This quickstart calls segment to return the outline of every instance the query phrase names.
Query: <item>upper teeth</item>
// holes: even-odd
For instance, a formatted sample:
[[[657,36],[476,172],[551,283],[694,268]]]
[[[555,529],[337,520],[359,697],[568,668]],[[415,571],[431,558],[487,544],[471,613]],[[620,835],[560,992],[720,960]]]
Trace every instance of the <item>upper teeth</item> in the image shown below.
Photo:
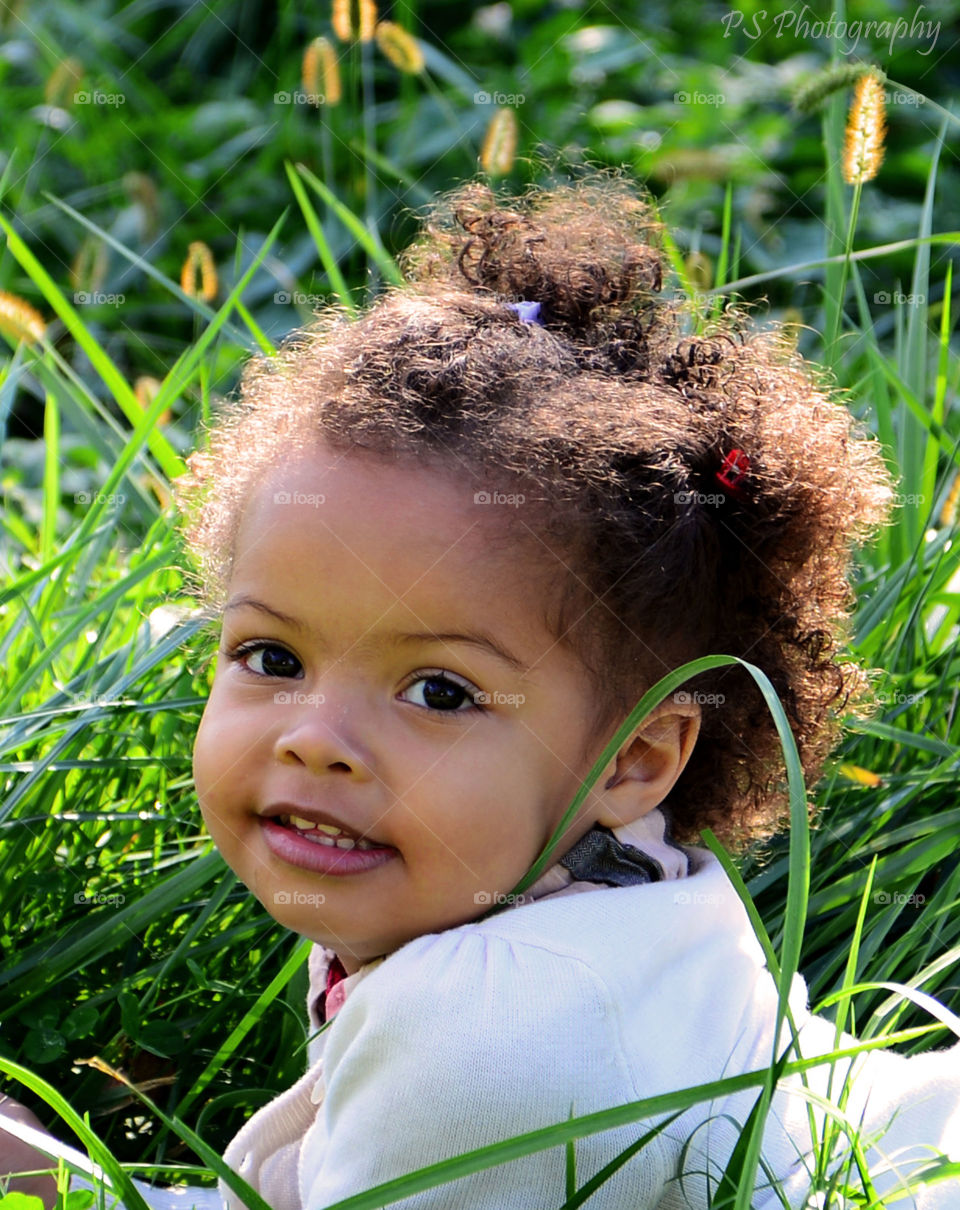
[[[312,831],[323,834],[311,838],[318,843],[332,847],[337,847],[345,849],[362,848],[370,849],[378,846],[368,841],[360,839],[356,840],[347,836],[337,827],[317,822],[293,815],[281,815],[281,821],[289,824],[301,831]]]

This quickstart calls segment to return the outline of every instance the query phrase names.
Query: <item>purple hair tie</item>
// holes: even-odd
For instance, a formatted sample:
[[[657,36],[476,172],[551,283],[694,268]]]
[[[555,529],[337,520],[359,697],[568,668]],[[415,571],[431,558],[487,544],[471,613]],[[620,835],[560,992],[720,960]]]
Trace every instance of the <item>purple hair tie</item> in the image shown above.
[[[540,312],[540,303],[535,301],[526,301],[522,300],[515,303],[506,303],[505,306],[509,309],[514,311],[522,322],[533,323],[543,327],[543,321],[539,318]]]

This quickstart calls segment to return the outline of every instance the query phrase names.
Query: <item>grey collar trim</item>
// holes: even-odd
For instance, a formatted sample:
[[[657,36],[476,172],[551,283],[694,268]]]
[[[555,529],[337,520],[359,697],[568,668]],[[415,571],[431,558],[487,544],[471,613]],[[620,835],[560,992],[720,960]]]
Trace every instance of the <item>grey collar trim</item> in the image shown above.
[[[611,830],[601,825],[595,825],[558,861],[578,880],[620,887],[662,881],[665,877],[663,866],[658,860],[632,845],[619,840]]]

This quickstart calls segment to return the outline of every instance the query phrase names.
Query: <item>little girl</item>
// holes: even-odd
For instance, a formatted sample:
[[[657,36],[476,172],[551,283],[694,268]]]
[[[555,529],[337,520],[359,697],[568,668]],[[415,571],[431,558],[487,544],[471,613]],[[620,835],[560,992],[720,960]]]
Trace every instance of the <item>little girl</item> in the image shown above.
[[[309,1070],[292,1088],[252,1116],[224,1157],[276,1210],[322,1210],[380,1183],[473,1149],[630,1102],[768,1067],[773,1054],[778,994],[744,909],[715,856],[693,843],[707,825],[736,849],[783,823],[786,796],[779,735],[755,681],[739,663],[696,676],[635,726],[595,783],[540,876],[522,895],[511,893],[547,845],[585,777],[646,689],[682,663],[710,653],[734,654],[765,670],[787,710],[809,784],[838,739],[841,711],[866,704],[867,675],[841,655],[849,609],[851,550],[887,519],[891,483],[879,450],[783,339],[749,333],[728,316],[707,336],[687,333],[683,306],[660,297],[663,260],[650,207],[625,181],[604,176],[506,201],[474,182],[441,200],[404,262],[409,284],[387,292],[357,319],[331,309],[273,358],[253,362],[182,491],[204,596],[223,622],[219,664],[195,745],[195,780],[205,821],[225,860],[278,921],[312,940]],[[708,1208],[760,1090],[756,1087],[576,1140],[578,1187],[649,1131],[654,1135],[588,1199],[596,1210]],[[960,1047],[912,1058],[877,1051],[834,1065],[833,1103],[853,1068],[844,1114],[860,1134],[878,1195],[898,1196],[937,1150],[960,1160]],[[807,1206],[814,1161],[808,1102],[828,1095],[829,1064],[781,1082],[766,1123],[753,1207]],[[403,1199],[409,1210],[554,1210],[565,1203],[565,1148],[554,1146]],[[797,976],[790,1001],[804,1058],[855,1044],[807,1011],[805,983]],[[230,1189],[171,1192],[140,1186],[153,1205],[240,1206]],[[904,1193],[903,1206],[960,1207],[957,1177]]]

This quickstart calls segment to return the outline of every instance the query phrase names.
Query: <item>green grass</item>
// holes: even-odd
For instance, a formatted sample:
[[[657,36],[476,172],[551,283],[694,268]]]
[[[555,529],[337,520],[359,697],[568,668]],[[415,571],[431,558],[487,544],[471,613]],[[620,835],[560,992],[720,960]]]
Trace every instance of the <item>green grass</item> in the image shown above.
[[[0,589],[0,954],[0,1068],[55,1132],[86,1148],[123,1190],[126,1171],[201,1180],[249,1112],[297,1079],[305,1064],[304,951],[237,883],[203,834],[190,774],[189,746],[210,684],[212,641],[186,593],[168,488],[204,419],[252,349],[270,350],[296,316],[268,300],[278,286],[359,305],[372,280],[395,280],[391,249],[405,240],[391,185],[421,177],[409,140],[426,138],[441,111],[451,147],[470,125],[455,101],[468,88],[452,55],[434,46],[428,54],[430,82],[392,80],[376,148],[369,144],[371,59],[354,58],[354,88],[327,156],[341,166],[351,141],[362,147],[361,169],[342,176],[305,149],[301,113],[286,115],[285,147],[243,162],[233,189],[255,197],[260,226],[219,230],[192,218],[181,234],[215,243],[226,287],[212,308],[184,295],[176,282],[182,251],[126,237],[123,216],[46,173],[45,145],[18,135],[18,155],[36,168],[4,189],[2,282],[59,318],[42,347],[9,343],[0,368],[0,416],[30,404],[42,421],[43,446],[8,440],[2,464],[4,585]],[[746,901],[783,993],[799,968],[823,1012],[872,1046],[891,1035],[904,1053],[950,1044],[951,1029],[910,996],[916,989],[959,1011],[960,861],[957,852],[957,632],[960,603],[955,517],[942,515],[958,473],[960,434],[954,414],[960,371],[953,333],[951,229],[937,220],[951,178],[942,153],[956,126],[948,117],[920,149],[892,146],[890,159],[919,184],[920,198],[877,237],[879,181],[864,186],[857,225],[837,166],[848,90],[833,95],[813,123],[823,219],[775,259],[757,240],[749,216],[751,174],[720,183],[681,177],[662,199],[681,285],[690,253],[706,251],[715,268],[709,298],[764,290],[802,311],[804,354],[831,363],[852,408],[878,435],[901,483],[895,524],[859,558],[855,653],[882,672],[882,713],[852,727],[815,792],[822,822],[808,833],[789,736],[781,727],[794,807],[793,831],[738,864]],[[341,1204],[360,1210],[539,1149],[566,1146],[589,1133],[676,1112],[727,1089],[755,1087],[759,1106],[714,1203],[748,1206],[775,1066],[769,1069],[574,1120],[469,1154]],[[105,291],[131,273],[149,301],[122,314],[92,313],[73,303],[66,248],[92,237],[111,251]],[[553,124],[557,136],[592,137],[612,159],[640,121],[596,93],[587,127],[571,114]],[[838,1126],[816,1141],[815,1182],[839,1204],[841,1183],[856,1178],[856,1148]],[[410,201],[473,171],[470,156],[398,190]],[[129,384],[138,372],[156,372],[164,385],[145,413]],[[611,77],[637,67],[618,35],[605,42]],[[635,167],[644,177],[680,146],[672,134],[661,151],[636,151]],[[688,115],[687,139],[707,144],[716,131],[709,113]],[[84,155],[122,155],[91,126],[80,133]],[[566,1208],[584,1203],[592,1190],[569,1162]],[[210,132],[225,115],[208,114],[204,173],[215,173]],[[95,1057],[124,1072],[133,1090],[83,1061]],[[791,179],[800,183],[809,148],[792,148]],[[183,17],[201,55],[212,30]],[[665,680],[637,706],[636,719],[670,688]],[[603,51],[562,51],[586,69]],[[531,105],[548,121],[551,82]],[[280,5],[280,21],[299,35],[291,7]],[[876,774],[878,785],[856,781],[851,766]],[[662,48],[670,63],[690,68],[676,48]],[[51,5],[43,18],[54,24],[69,7]],[[151,91],[148,74],[134,73],[131,87]],[[792,1056],[780,1074],[804,1069]],[[48,234],[58,255],[41,254]],[[769,115],[782,138],[784,115]]]

